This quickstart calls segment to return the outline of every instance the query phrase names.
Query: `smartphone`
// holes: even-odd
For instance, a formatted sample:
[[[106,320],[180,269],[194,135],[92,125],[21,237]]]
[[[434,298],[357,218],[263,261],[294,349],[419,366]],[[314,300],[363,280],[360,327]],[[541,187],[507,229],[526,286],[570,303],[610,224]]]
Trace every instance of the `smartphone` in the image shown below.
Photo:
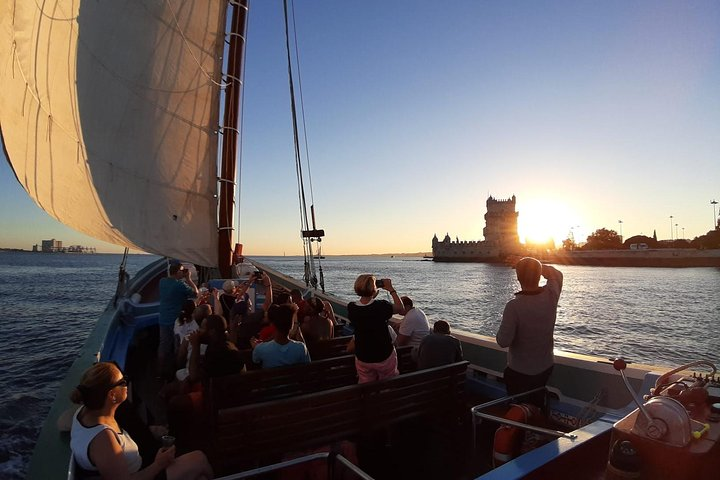
[[[384,286],[384,284],[383,280],[376,280],[375,285],[376,283],[376,287],[381,288],[385,287]]]

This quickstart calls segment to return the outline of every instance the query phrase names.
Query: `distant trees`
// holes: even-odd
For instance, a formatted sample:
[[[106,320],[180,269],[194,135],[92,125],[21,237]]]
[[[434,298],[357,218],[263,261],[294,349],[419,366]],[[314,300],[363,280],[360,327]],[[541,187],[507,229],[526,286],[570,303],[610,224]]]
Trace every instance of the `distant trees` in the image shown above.
[[[619,249],[623,248],[621,238],[617,232],[613,230],[609,230],[604,228],[600,228],[587,237],[587,243],[581,248],[584,250],[596,250]]]
[[[575,243],[574,239],[570,238],[568,238],[562,241],[562,249],[567,251],[571,251],[576,249],[577,248],[577,244]]]
[[[701,249],[715,249],[720,248],[720,230],[710,230],[706,235],[704,235],[694,238],[691,243],[691,247]]]
[[[658,243],[656,238],[650,237],[643,235],[637,235],[629,238],[624,241],[622,245],[626,248],[629,248],[631,244],[638,244],[645,243],[650,248],[658,248]]]
[[[685,239],[665,240],[658,241],[656,232],[653,232],[653,236],[638,235],[627,238],[624,242],[616,231],[604,228],[600,228],[587,237],[587,243],[583,244],[578,244],[572,236],[562,241],[562,249],[567,251],[578,250],[598,250],[629,249],[632,244],[647,244],[648,248],[673,248],[720,249],[720,228],[710,231],[706,234],[695,238],[691,241]]]

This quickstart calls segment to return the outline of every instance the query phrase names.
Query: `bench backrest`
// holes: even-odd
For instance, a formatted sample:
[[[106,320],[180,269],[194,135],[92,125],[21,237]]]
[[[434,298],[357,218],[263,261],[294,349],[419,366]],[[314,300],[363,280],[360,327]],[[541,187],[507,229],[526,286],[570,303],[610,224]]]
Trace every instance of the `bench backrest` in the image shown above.
[[[335,338],[321,340],[314,342],[308,342],[307,345],[311,358],[313,361],[340,356],[347,355],[346,348],[352,336],[340,336]]]
[[[350,355],[315,361],[301,365],[257,370],[210,379],[206,391],[208,395],[207,407],[211,416],[219,409],[283,398],[315,392],[353,384],[357,382],[357,375],[355,367],[354,356]]]
[[[407,419],[424,415],[456,414],[462,402],[467,361],[415,372],[381,381],[344,387],[273,401],[218,410],[213,436],[214,444],[211,450],[211,460],[216,473],[225,474],[255,465],[275,456],[352,437],[389,426]]]
[[[413,347],[409,345],[402,346],[396,347],[396,349],[398,360],[398,369],[401,374],[412,372],[416,370],[416,362],[412,358],[412,351]]]

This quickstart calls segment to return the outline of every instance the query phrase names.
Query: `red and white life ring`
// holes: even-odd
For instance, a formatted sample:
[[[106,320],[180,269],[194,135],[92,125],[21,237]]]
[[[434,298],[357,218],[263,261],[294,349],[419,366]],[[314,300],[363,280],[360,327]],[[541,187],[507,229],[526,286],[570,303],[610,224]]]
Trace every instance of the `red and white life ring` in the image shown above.
[[[526,431],[518,427],[507,425],[501,425],[496,431],[494,438],[493,451],[493,465],[495,468],[506,463],[516,457],[521,453],[522,446]],[[540,409],[534,405],[530,404],[512,404],[507,412],[504,416],[505,419],[532,425],[536,425],[542,416]]]

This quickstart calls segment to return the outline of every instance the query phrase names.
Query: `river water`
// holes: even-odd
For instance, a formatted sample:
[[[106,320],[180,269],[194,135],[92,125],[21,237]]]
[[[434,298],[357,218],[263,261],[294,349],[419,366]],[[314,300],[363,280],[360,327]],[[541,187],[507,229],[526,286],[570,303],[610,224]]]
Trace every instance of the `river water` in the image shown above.
[[[33,446],[60,382],[114,291],[120,255],[85,255],[0,252],[0,303],[3,307],[0,317],[0,348],[4,360],[0,367],[0,479],[19,479],[24,477]],[[565,278],[559,307],[556,331],[556,348],[572,352],[612,357],[621,355],[632,361],[670,366],[697,359],[719,362],[720,326],[720,268],[673,269],[560,266]],[[504,305],[518,289],[513,270],[505,266],[484,264],[437,263],[414,257],[361,256],[357,257],[331,257],[321,260],[327,291],[349,300],[354,300],[353,281],[359,273],[373,273],[382,278],[391,278],[400,295],[409,295],[432,321],[446,319],[453,328],[493,336],[497,330]],[[303,270],[302,259],[297,257],[257,257],[260,261],[284,273],[300,278]],[[132,274],[157,257],[143,255],[130,255],[127,268]]]

